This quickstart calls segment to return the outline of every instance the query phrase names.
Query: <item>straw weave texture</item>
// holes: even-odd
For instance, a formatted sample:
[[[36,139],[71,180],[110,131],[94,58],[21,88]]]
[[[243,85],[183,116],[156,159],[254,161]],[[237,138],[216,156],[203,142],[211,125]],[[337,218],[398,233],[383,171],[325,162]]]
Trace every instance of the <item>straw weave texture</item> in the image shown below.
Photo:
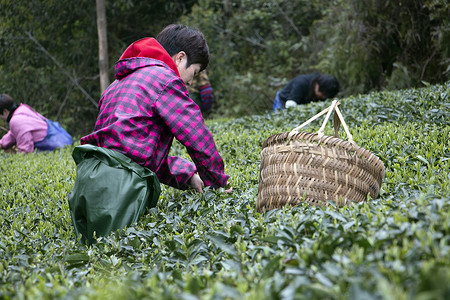
[[[257,204],[257,211],[266,211],[288,205],[295,205],[301,202],[317,205],[326,205],[330,200],[340,206],[354,202],[366,201],[368,194],[375,199],[378,195],[385,172],[384,164],[378,157],[361,147],[339,138],[327,136],[319,137],[318,133],[300,132],[288,138],[289,132],[274,134],[264,142],[262,148],[259,186]]]

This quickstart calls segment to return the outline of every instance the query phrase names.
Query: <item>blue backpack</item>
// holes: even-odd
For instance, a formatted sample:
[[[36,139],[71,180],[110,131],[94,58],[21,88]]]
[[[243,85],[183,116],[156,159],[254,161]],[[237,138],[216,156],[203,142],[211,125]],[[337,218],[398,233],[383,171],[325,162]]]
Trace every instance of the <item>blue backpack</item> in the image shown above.
[[[41,141],[34,143],[35,148],[45,151],[51,151],[57,148],[61,148],[67,145],[70,145],[74,142],[71,136],[64,128],[63,129],[59,123],[60,122],[56,122],[46,119],[48,126],[47,134],[45,138]]]

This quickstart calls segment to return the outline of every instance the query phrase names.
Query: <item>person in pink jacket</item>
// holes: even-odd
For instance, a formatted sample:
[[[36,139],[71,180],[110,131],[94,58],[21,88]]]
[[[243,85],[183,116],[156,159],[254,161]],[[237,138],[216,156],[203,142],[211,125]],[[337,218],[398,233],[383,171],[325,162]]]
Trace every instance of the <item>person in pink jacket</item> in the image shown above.
[[[16,146],[18,152],[24,153],[28,153],[32,152],[36,149],[43,150],[53,150],[58,147],[62,147],[73,142],[70,136],[65,130],[60,127],[58,122],[51,121],[35,111],[29,106],[22,103],[18,105],[14,102],[13,98],[7,94],[0,94],[0,118],[9,124],[9,130],[0,140],[0,149],[8,149]]]

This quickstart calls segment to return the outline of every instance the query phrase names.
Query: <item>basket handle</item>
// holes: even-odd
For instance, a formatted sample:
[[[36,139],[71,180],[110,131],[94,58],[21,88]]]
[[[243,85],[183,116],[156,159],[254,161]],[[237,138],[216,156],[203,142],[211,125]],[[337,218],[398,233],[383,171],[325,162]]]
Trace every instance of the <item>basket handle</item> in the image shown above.
[[[309,124],[326,113],[327,114],[318,133],[320,139],[324,134],[325,127],[333,111],[335,112],[334,117],[334,136],[338,138],[339,137],[338,133],[341,123],[347,136],[348,141],[353,144],[356,145],[351,134],[350,133],[348,128],[343,117],[339,108],[340,102],[333,100],[331,105],[327,108],[322,111],[309,119],[305,122],[291,131],[288,136],[288,141],[290,141],[293,135],[297,134],[301,128]]]

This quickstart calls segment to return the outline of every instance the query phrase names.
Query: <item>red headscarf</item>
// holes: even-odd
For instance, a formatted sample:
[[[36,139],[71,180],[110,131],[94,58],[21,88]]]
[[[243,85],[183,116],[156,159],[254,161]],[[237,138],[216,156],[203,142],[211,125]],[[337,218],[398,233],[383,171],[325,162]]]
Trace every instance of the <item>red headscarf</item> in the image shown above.
[[[120,58],[120,60],[135,57],[146,57],[154,59],[159,60],[165,63],[179,76],[180,76],[176,65],[173,60],[165,49],[161,45],[156,39],[152,38],[144,38],[131,44],[125,51]]]

